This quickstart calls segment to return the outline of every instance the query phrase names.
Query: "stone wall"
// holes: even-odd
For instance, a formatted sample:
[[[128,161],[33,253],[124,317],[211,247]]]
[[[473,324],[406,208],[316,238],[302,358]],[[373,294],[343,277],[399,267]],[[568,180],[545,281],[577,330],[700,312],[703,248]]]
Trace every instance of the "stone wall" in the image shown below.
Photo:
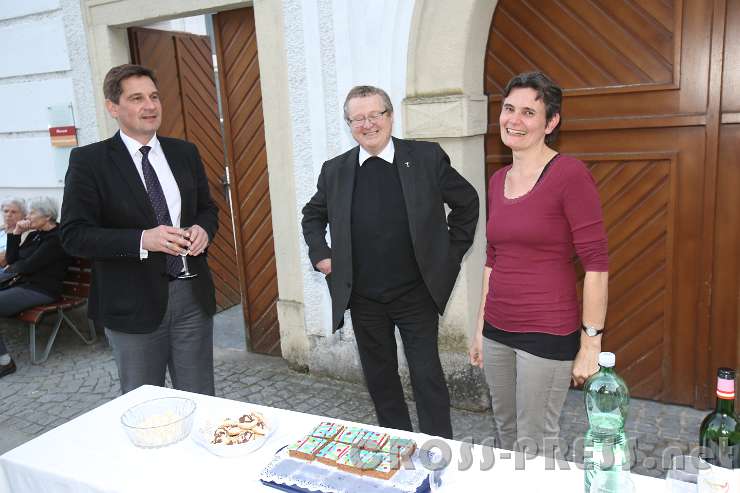
[[[78,0],[28,0],[23,2],[5,2],[0,13],[0,44],[3,48],[0,58],[0,98],[3,102],[3,111],[0,115],[0,153],[3,157],[3,172],[0,181],[0,196],[20,196],[49,195],[61,199],[69,149],[51,147],[48,131],[48,106],[72,103],[75,125],[78,130],[78,142],[85,145],[98,139],[85,32]]]

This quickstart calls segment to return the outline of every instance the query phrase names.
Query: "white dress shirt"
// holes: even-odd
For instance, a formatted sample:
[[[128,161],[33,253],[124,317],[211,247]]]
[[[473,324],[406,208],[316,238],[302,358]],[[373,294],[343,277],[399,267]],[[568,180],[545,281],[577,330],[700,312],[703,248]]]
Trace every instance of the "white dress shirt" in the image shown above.
[[[376,156],[371,154],[360,145],[359,157],[358,155],[359,162],[359,166],[363,165],[365,161],[371,157],[378,157],[390,164],[394,163],[395,147],[394,149],[393,139],[391,138],[385,148]]]
[[[180,227],[181,213],[181,197],[179,188],[156,135],[146,144],[151,148],[148,154],[149,161],[156,174],[162,188],[167,204],[173,227]],[[140,151],[142,144],[120,131],[120,135],[134,163],[136,169],[146,190],[146,184],[143,173],[142,166],[143,155]],[[148,257],[148,251],[143,248],[143,230],[140,242],[140,258],[144,259]]]

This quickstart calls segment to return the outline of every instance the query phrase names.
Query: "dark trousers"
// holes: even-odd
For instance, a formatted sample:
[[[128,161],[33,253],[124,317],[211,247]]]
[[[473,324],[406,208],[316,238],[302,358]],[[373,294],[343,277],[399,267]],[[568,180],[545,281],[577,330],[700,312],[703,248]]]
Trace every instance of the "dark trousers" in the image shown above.
[[[381,303],[365,298],[353,293],[351,299],[351,316],[363,371],[370,395],[374,403],[379,424],[385,427],[413,431],[398,371],[397,347],[395,337],[395,326],[398,326],[408,364],[421,432],[452,439],[449,395],[440,361],[438,349],[438,316],[436,307],[425,285],[422,284],[390,303]]]
[[[152,333],[136,334],[123,333],[106,327],[105,332],[112,349],[118,370],[122,393],[126,393],[144,384],[164,386],[166,369],[169,369],[171,379],[174,388],[181,390],[210,395],[214,395],[213,342],[213,318],[207,315],[195,298],[191,281],[185,280],[170,281],[168,306],[161,324]]]
[[[0,290],[0,317],[10,317],[15,315],[26,309],[36,306],[53,302],[54,298],[44,293],[21,286],[16,286],[4,290]],[[7,348],[0,334],[0,356],[8,353]]]
[[[29,308],[36,306],[54,302],[55,298],[39,291],[22,285],[9,288],[4,290],[0,290],[0,317],[11,317]]]

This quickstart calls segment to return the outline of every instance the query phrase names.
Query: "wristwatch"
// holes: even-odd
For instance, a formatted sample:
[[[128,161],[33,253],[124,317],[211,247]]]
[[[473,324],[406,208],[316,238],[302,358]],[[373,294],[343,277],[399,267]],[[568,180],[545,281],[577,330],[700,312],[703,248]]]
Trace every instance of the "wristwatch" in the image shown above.
[[[582,329],[588,336],[593,337],[597,336],[602,333],[605,329],[598,329],[594,327],[588,326],[582,323]]]

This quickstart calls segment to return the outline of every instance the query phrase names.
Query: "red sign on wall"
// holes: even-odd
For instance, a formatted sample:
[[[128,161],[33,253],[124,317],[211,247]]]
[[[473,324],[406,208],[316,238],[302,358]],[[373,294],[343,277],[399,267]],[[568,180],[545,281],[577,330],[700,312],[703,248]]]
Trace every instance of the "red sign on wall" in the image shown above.
[[[56,147],[73,147],[77,145],[76,128],[73,126],[64,126],[60,127],[50,127],[49,130],[51,140],[51,144]]]

